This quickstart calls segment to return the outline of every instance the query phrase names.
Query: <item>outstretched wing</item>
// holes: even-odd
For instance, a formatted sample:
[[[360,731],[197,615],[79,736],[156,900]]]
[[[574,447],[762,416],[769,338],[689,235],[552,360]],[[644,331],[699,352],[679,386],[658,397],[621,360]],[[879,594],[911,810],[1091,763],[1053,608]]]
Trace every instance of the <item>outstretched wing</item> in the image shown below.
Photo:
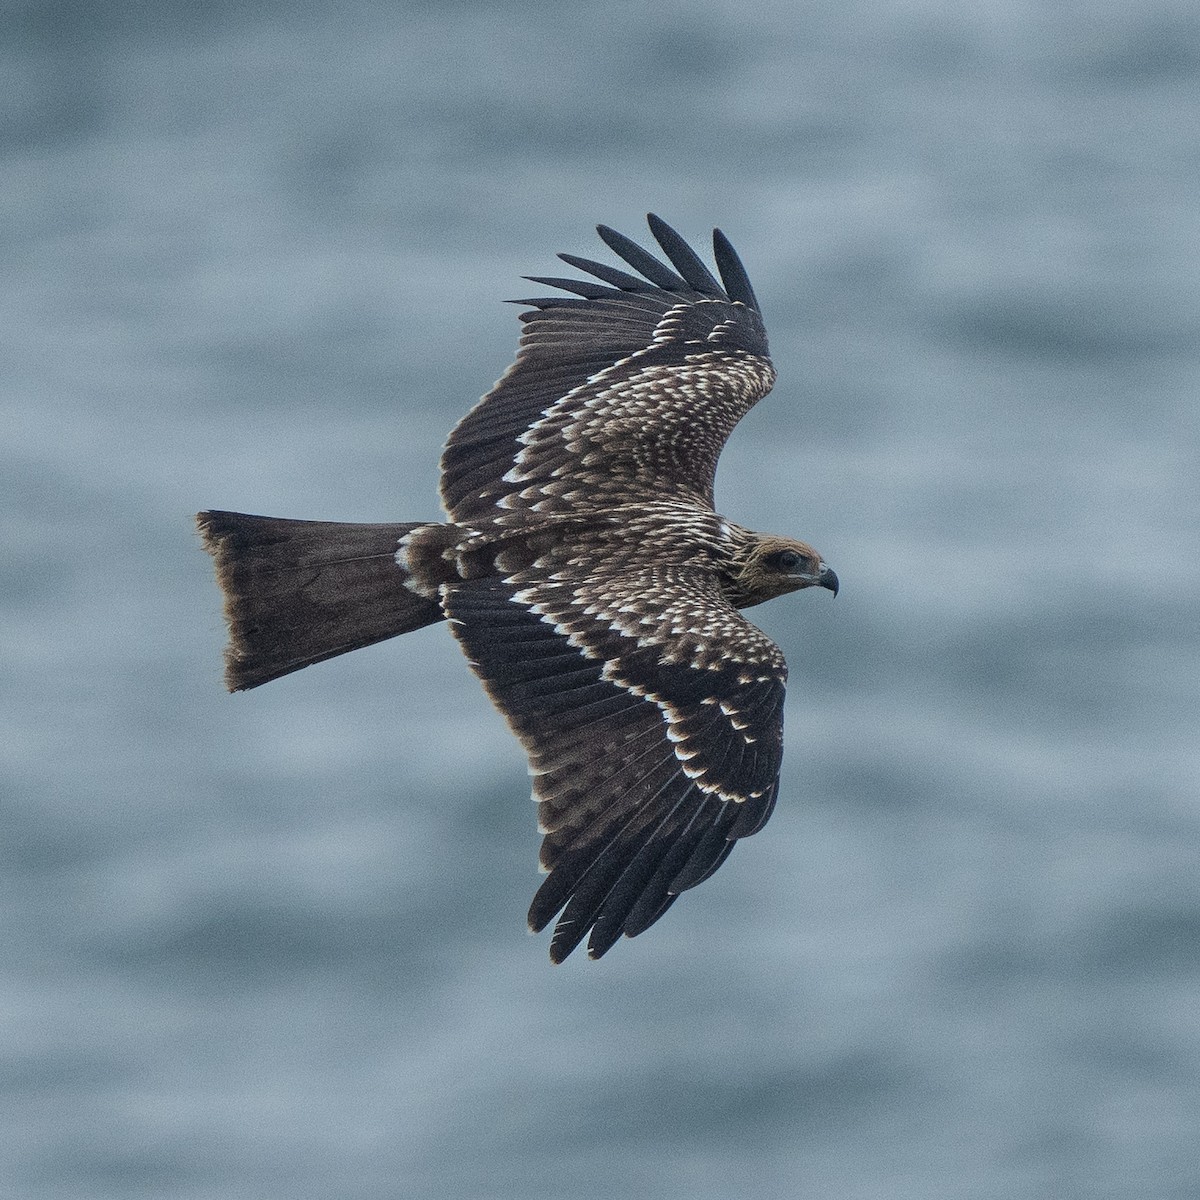
[[[530,276],[534,282],[563,289],[574,295],[529,299],[516,361],[494,387],[452,431],[442,458],[441,498],[452,519],[461,521],[496,515],[496,508],[556,512],[648,499],[678,498],[711,506],[717,456],[737,422],[771,387],[775,379],[758,305],[742,264],[723,233],[713,231],[714,254],[720,282],[676,232],[651,213],[648,223],[671,268],[616,231],[600,226],[597,231],[609,247],[643,277],[570,254],[560,258],[604,282]]]
[[[622,935],[635,936],[657,921],[681,892],[703,881],[726,859],[735,841],[762,828],[774,807],[781,757],[786,663],[775,644],[722,599],[713,575],[694,566],[599,570],[585,578],[515,576],[467,581],[449,588],[444,604],[453,630],[493,700],[527,749],[542,833],[541,866],[548,873],[528,912],[531,929],[538,932],[560,913],[550,947],[552,961],[561,962],[590,932],[589,955],[599,959]]]

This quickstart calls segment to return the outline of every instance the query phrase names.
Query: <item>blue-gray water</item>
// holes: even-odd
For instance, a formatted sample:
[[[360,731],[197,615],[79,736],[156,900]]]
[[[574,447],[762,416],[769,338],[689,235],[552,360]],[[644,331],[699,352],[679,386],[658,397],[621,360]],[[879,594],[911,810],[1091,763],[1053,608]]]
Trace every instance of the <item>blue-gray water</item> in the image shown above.
[[[1200,1185],[1200,710],[1198,328],[1200,21],[1193,3],[809,3],[793,0],[618,3],[86,4],[10,3],[0,58],[3,575],[0,893],[0,1194],[49,1200],[370,1198],[1002,1200],[1197,1196]],[[203,506],[352,521],[436,517],[436,460],[445,432],[511,359],[521,274],[553,272],[555,250],[604,255],[590,228],[600,220],[640,237],[652,208],[698,242],[719,223],[743,253],[765,311],[781,382],[727,449],[718,499],[735,520],[811,539],[842,576],[841,596],[802,594],[755,611],[792,663],[784,795],[771,824],[643,938],[555,970],[523,927],[538,843],[523,759],[443,629],[429,629],[233,698],[220,689],[220,600],[188,522]]]

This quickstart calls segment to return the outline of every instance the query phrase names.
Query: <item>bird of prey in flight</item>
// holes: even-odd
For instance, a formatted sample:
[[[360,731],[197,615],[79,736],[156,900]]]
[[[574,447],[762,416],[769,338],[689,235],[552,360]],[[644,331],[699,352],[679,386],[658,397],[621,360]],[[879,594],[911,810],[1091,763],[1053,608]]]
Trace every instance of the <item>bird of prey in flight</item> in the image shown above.
[[[713,874],[737,842],[763,828],[776,801],[781,761],[786,664],[778,647],[739,610],[814,585],[837,593],[838,578],[811,546],[791,538],[751,532],[715,513],[713,491],[718,455],[735,425],[775,382],[759,307],[742,263],[721,231],[712,233],[717,277],[671,227],[653,214],[647,220],[666,262],[607,226],[597,233],[630,270],[563,253],[562,260],[593,279],[528,277],[569,295],[527,299],[516,361],[451,433],[441,460],[441,495],[448,521],[381,524],[330,523],[207,511],[197,521],[224,595],[229,632],[225,678],[230,691],[250,688],[322,660],[443,620],[527,753],[538,811],[543,879],[527,917],[535,933],[556,920],[549,956],[559,963],[586,938],[593,959],[655,924],[680,894]]]

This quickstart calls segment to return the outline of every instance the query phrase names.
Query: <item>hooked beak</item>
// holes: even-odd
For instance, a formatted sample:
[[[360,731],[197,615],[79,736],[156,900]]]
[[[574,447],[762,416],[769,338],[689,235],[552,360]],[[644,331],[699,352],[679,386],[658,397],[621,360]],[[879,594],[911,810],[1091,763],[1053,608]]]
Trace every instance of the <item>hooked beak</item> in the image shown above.
[[[839,589],[839,582],[836,573],[822,562],[820,564],[820,572],[816,580],[816,584],[831,591],[836,596]]]

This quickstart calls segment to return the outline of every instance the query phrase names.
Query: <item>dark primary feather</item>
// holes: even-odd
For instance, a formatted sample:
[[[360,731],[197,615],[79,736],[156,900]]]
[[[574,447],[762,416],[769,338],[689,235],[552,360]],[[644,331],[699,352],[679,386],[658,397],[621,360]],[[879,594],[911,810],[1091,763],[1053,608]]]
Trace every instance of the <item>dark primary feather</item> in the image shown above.
[[[592,283],[590,281],[570,279],[561,277],[525,276],[528,281],[574,293],[580,297],[590,300],[619,296],[619,290],[614,288]],[[527,305],[533,301],[517,301]]]
[[[724,234],[718,229],[713,232],[714,253],[715,259],[727,292],[731,299],[746,305],[755,311],[760,311],[759,306],[744,266],[732,245]]]
[[[699,257],[675,230],[652,212],[647,219],[652,232],[676,269],[689,286],[703,294],[724,298],[721,286]]]
[[[657,287],[669,292],[683,293],[688,290],[687,282],[626,236],[605,225],[597,225],[597,232],[606,245]]]
[[[561,260],[578,269],[589,273],[623,291],[635,293],[652,290],[653,285],[618,268],[583,257],[564,252],[557,255]]]
[[[723,236],[714,233],[714,251],[724,286],[674,230],[652,215],[649,225],[674,270],[625,236],[600,226],[601,238],[640,275],[572,255],[559,257],[603,282],[534,277],[573,295],[528,298],[517,359],[496,385],[453,430],[442,458],[442,496],[454,520],[492,519],[512,509],[549,513],[632,500],[674,496],[709,504],[719,450],[740,418],[769,390],[774,378],[762,322],[740,262]]]

